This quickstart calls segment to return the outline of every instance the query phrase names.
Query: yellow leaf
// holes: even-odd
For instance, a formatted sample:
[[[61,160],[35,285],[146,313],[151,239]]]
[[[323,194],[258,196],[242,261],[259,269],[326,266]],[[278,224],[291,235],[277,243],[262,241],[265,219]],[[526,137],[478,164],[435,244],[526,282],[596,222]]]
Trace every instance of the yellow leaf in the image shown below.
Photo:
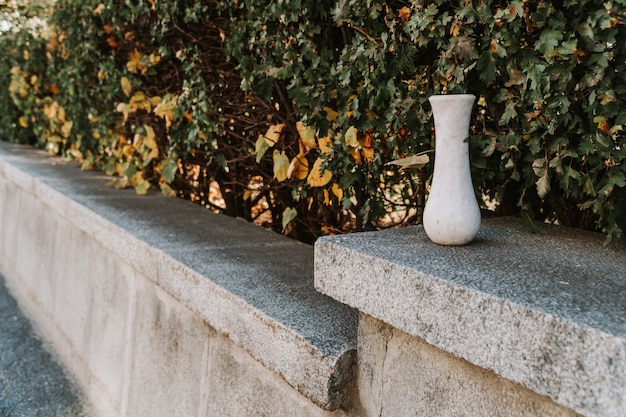
[[[352,126],[347,130],[344,137],[346,145],[352,147],[357,147],[359,146],[358,137],[358,133],[357,129]]]
[[[71,130],[73,125],[73,122],[71,121],[66,121],[61,127],[61,133],[63,137],[68,138],[69,138],[71,134]]]
[[[300,121],[296,123],[296,127],[301,139],[307,150],[307,151],[317,146],[315,140],[316,136],[316,132],[314,128],[309,126],[306,126]]]
[[[429,161],[428,155],[424,154],[418,154],[412,156],[395,160],[388,162],[389,165],[396,165],[403,169],[420,169],[426,165]]]
[[[329,107],[325,107],[324,110],[326,113],[326,119],[330,122],[334,121],[338,118],[339,114],[338,112]]]
[[[122,154],[125,156],[130,157],[134,154],[134,150],[132,145],[128,144],[127,144],[122,147]]]
[[[148,139],[154,139],[156,135],[155,134],[153,127],[149,125],[144,125],[144,129],[146,130],[146,135]]]
[[[133,147],[138,151],[140,151],[142,147],[143,143],[143,138],[139,133],[135,133],[133,140]]]
[[[156,149],[157,147],[157,143],[155,139],[156,136],[154,130],[151,126],[148,125],[144,126],[144,127],[146,131],[146,135],[143,140],[143,146],[144,146],[150,149]]]
[[[372,161],[373,160],[375,156],[375,152],[374,148],[370,147],[362,147],[361,149],[361,153],[363,157],[368,163]]]
[[[292,160],[289,166],[287,174],[288,178],[292,179],[296,178],[301,180],[307,178],[309,170],[308,169],[308,161],[304,153],[300,153]]]
[[[57,119],[62,123],[64,123],[66,119],[66,114],[64,108],[63,108],[59,106],[58,109]]]
[[[324,168],[322,173],[321,166],[324,160],[322,158],[318,158],[315,162],[308,176],[307,180],[307,184],[311,187],[320,187],[325,185],[329,183],[332,177],[332,173]]]
[[[127,77],[122,77],[120,82],[122,89],[126,96],[130,97],[130,95],[132,91],[132,85],[130,81]]]
[[[284,128],[286,123],[280,123],[282,124],[271,125],[268,129],[264,137],[266,142],[269,147],[273,147],[277,143]]]
[[[48,153],[54,154],[58,154],[59,150],[59,146],[58,143],[54,142],[48,142],[46,145],[46,149]]]
[[[611,129],[609,128],[608,121],[606,118],[602,118],[604,119],[598,124],[598,129],[599,129],[608,134],[611,134]]]
[[[602,106],[606,105],[611,102],[614,101],[614,96],[613,98],[612,94],[608,94],[604,93],[606,94],[601,94],[600,97],[602,98],[601,103]]]
[[[343,191],[337,183],[334,183],[331,188],[332,193],[340,200],[343,198]]]
[[[129,102],[129,104],[132,108],[137,109],[142,109],[148,111],[152,110],[151,109],[151,105],[149,101],[145,96],[143,92],[136,92],[131,98]]]
[[[152,106],[157,106],[162,102],[162,98],[159,96],[156,96],[149,98],[149,101]]]
[[[353,158],[355,161],[357,165],[361,165],[363,161],[362,160],[361,154],[357,148],[351,148],[351,149],[349,152],[349,153]]]
[[[273,167],[274,177],[280,182],[285,180],[289,177],[287,173],[289,168],[290,163],[288,158],[285,153],[274,149],[273,156],[273,161],[274,165]]]
[[[100,4],[94,9],[93,13],[96,15],[100,15],[103,10],[105,10],[105,6],[104,4]]]
[[[171,125],[174,118],[174,111],[176,108],[176,103],[175,99],[171,101],[161,101],[159,97],[159,101],[154,109],[154,113],[165,120],[166,128],[169,129]]]
[[[460,24],[458,21],[455,21],[452,25],[450,29],[450,35],[454,37],[458,36],[458,33],[459,35],[461,25]]]
[[[411,12],[410,10],[406,5],[399,10],[399,15],[403,23],[407,23],[410,18]]]
[[[330,134],[322,138],[319,138],[318,143],[319,141],[319,147],[322,154],[329,154],[331,150],[332,142],[331,136]]]
[[[161,56],[156,54],[151,53],[149,57],[152,65],[155,65],[160,62],[161,58]]]
[[[327,189],[325,189],[323,190],[324,200],[324,205],[329,206],[331,205],[330,196],[330,195]]]
[[[126,122],[129,114],[135,112],[136,110],[132,108],[129,104],[125,103],[119,103],[116,109],[119,112],[123,113],[124,117],[124,122]]]
[[[124,177],[117,180],[112,180],[111,182],[113,186],[117,189],[122,189],[127,187],[129,182],[128,178]]]
[[[23,116],[22,115],[19,119],[19,123],[21,127],[26,128],[28,127],[28,123],[26,118]]]
[[[55,101],[50,104],[51,105],[46,105],[43,109],[44,114],[48,117],[47,118],[51,120],[56,118],[58,109],[58,103]]]
[[[171,101],[168,102],[162,101],[154,108],[154,112],[157,116],[171,121],[174,116],[173,112],[176,107],[176,103]]]
[[[135,174],[131,179],[131,183],[135,189],[135,192],[139,195],[145,195],[150,187],[150,183],[143,178],[143,172],[139,171],[135,173]]]
[[[128,71],[135,74],[138,73],[144,74],[147,70],[147,67],[141,64],[140,60],[141,60],[142,55],[136,48],[131,52],[129,54],[129,60],[126,65]]]

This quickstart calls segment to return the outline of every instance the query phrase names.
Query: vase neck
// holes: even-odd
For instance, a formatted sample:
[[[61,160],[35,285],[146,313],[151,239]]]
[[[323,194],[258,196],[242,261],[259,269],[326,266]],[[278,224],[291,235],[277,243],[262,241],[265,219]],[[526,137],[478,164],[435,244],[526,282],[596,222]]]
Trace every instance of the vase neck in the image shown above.
[[[466,141],[468,136],[470,119],[473,106],[476,96],[469,94],[460,94],[458,95],[445,95],[433,96],[429,98],[433,112],[433,116],[435,124],[435,130],[436,138],[455,142],[460,141]]]

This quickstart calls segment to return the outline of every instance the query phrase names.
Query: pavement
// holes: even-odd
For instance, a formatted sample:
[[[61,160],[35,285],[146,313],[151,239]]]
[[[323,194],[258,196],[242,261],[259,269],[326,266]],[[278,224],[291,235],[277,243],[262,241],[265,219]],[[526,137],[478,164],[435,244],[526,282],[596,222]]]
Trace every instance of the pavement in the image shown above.
[[[7,290],[4,278],[0,274],[0,417],[88,417],[85,404],[78,390],[66,375],[62,368],[40,338]]]

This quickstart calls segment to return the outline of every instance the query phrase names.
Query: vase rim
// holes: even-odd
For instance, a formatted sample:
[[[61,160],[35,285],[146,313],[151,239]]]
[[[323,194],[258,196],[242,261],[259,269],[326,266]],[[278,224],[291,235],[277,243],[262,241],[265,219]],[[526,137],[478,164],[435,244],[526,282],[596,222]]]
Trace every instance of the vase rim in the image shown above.
[[[449,100],[466,98],[469,99],[476,99],[476,96],[473,94],[466,93],[468,94],[442,94],[432,95],[428,97],[429,100],[433,99],[438,100]]]

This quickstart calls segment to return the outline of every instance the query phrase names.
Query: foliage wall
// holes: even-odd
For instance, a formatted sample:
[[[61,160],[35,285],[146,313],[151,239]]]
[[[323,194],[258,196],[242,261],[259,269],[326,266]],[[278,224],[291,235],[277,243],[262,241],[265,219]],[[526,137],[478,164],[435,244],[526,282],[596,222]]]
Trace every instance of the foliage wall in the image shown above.
[[[36,141],[35,132],[26,125],[25,112],[35,111],[37,104],[32,101],[41,94],[40,88],[44,86],[47,62],[44,51],[47,38],[46,23],[48,17],[49,5],[48,0],[9,0],[4,2],[0,0],[0,138],[17,142],[32,143]],[[28,84],[24,86],[11,85],[12,78],[16,78],[18,72],[24,78],[27,74],[30,78]],[[15,103],[10,96],[16,96]],[[42,137],[42,143],[46,142]]]
[[[0,133],[10,138],[34,139],[49,150],[74,157],[86,168],[98,167],[117,177],[116,186],[133,186],[140,194],[155,186],[168,195],[178,195],[223,212],[270,225],[274,229],[309,242],[321,234],[419,222],[433,163],[406,168],[391,161],[431,151],[435,146],[428,95],[469,91],[477,96],[470,137],[473,173],[477,196],[498,215],[521,214],[525,217],[603,231],[610,237],[620,237],[626,225],[625,127],[626,121],[626,6],[612,1],[515,1],[228,0],[57,0],[45,31],[45,40],[15,41],[33,36],[14,32],[0,34],[0,47],[11,52],[0,57],[0,106],[10,106],[0,117]],[[213,199],[217,188],[223,198]]]

